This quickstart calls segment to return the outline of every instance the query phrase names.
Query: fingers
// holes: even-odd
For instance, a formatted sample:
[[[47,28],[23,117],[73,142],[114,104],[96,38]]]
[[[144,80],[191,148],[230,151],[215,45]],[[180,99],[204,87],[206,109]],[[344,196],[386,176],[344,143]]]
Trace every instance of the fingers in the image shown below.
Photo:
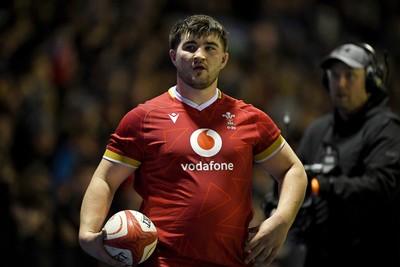
[[[248,263],[253,262],[254,264],[254,266],[269,266],[275,259],[277,255],[277,250],[275,249],[265,249],[257,253],[250,253],[245,260],[245,264],[250,264]]]
[[[256,257],[255,265],[268,266],[273,262],[277,255],[277,250],[271,249],[268,255],[260,255]],[[263,252],[262,254],[264,254]]]
[[[280,248],[276,246],[269,242],[262,242],[262,240],[258,237],[254,238],[252,238],[246,245],[245,250],[244,250],[246,255],[245,260],[245,264],[248,264],[252,262],[257,266],[267,266],[271,264],[276,257],[279,249]]]
[[[286,237],[287,233],[287,229],[284,227],[280,227],[281,224],[274,225],[274,220],[268,219],[258,227],[253,229],[249,229],[249,239],[245,247],[244,251],[246,255],[245,260],[244,259],[245,264],[253,263],[257,266],[268,266],[273,262],[277,255],[279,250],[282,246]]]
[[[86,252],[87,253],[100,261],[104,262],[111,266],[126,266],[125,264],[117,260],[108,253],[103,244],[105,237],[106,239],[107,233],[106,231],[107,230],[103,229],[99,232],[93,233],[91,232],[87,233],[85,237],[80,239],[81,246]]]

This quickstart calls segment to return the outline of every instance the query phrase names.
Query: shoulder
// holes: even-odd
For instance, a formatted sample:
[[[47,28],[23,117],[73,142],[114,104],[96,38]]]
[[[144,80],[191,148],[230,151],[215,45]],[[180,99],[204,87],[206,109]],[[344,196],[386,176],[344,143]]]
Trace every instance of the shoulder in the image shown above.
[[[378,107],[369,111],[367,114],[366,122],[364,127],[365,131],[371,138],[375,138],[378,136],[391,136],[392,138],[399,139],[400,137],[400,117],[389,109],[388,107]]]
[[[318,117],[307,126],[304,131],[300,141],[300,146],[299,151],[306,149],[313,144],[313,146],[318,146],[323,139],[326,134],[327,133],[333,129],[333,114],[329,113]],[[315,147],[312,149],[316,149]]]
[[[138,105],[127,112],[122,118],[119,123],[118,128],[119,131],[130,131],[134,129],[141,129],[145,122],[156,116],[166,110],[170,110],[172,106],[176,103],[172,97],[166,92],[147,101],[143,103]]]
[[[374,125],[381,125],[379,126],[383,127],[386,125],[391,124],[400,126],[400,116],[392,111],[389,107],[383,106],[385,107],[377,107],[372,109],[368,112],[366,116],[367,120],[368,121]]]
[[[244,102],[243,100],[237,99],[233,97],[223,93],[221,98],[222,104],[224,107],[229,108],[233,108],[237,110],[239,110],[249,115],[258,116],[260,115],[265,116],[269,116],[264,111],[258,108],[251,104]]]
[[[128,112],[127,112],[126,116],[133,116],[138,115],[143,116],[153,111],[155,111],[161,109],[167,109],[174,105],[176,103],[171,95],[167,92],[164,93],[151,99],[146,101],[146,102],[139,104]]]
[[[318,129],[323,129],[333,126],[333,113],[329,113],[327,114],[321,115],[321,116],[316,118],[307,128],[307,131],[314,131]]]
[[[170,91],[164,93],[149,100],[142,104],[139,104],[137,108],[139,108],[147,110],[152,110],[160,108],[167,108],[175,104],[176,103],[173,96],[170,93]]]

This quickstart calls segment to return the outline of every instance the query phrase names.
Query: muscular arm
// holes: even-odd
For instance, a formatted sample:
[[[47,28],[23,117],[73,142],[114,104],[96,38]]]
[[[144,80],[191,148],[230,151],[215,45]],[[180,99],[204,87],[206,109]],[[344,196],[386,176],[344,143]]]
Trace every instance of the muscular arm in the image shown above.
[[[278,182],[280,194],[278,206],[275,214],[282,217],[290,226],[292,224],[304,199],[307,183],[307,177],[302,164],[288,144],[284,144],[286,145],[275,155],[270,159],[260,164],[262,168],[273,176]]]
[[[303,166],[289,145],[287,143],[276,155],[261,163],[260,167],[272,175],[278,182],[280,193],[278,206],[275,213],[270,217],[260,224],[255,234],[246,246],[245,251],[251,251],[246,260],[248,262],[253,259],[258,263],[264,263],[268,264],[272,262],[285,240],[290,227],[293,223],[303,201],[305,196],[307,181],[307,177]]]
[[[106,234],[102,232],[102,227],[107,215],[115,193],[118,188],[125,179],[132,173],[133,169],[125,166],[121,164],[115,163],[102,159],[94,174],[84,196],[81,208],[80,218],[79,241],[82,248],[90,255],[106,263],[116,266],[121,264],[110,257],[103,247],[103,240]]]

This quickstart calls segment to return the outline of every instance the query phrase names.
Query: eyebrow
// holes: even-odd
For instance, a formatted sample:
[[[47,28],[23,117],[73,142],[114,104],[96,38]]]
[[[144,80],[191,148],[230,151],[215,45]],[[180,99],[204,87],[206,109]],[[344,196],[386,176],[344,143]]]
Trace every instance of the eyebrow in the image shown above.
[[[209,45],[219,47],[218,43],[213,41],[208,41],[204,44]],[[197,44],[197,42],[192,40],[188,40],[190,41],[187,41],[183,43],[184,45],[187,44]]]

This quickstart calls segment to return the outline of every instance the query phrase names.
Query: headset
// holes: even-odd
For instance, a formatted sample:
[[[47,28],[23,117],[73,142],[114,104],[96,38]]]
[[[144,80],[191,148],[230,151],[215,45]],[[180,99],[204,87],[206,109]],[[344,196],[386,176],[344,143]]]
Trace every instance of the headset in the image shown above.
[[[352,43],[361,48],[365,51],[369,58],[367,66],[365,67],[366,75],[366,88],[367,92],[369,92],[373,95],[379,94],[377,95],[387,94],[387,90],[384,83],[383,78],[384,74],[383,65],[379,63],[377,55],[373,47],[366,43]],[[326,70],[324,70],[323,79],[322,77],[322,82],[325,88],[329,91],[329,85],[328,76]]]

